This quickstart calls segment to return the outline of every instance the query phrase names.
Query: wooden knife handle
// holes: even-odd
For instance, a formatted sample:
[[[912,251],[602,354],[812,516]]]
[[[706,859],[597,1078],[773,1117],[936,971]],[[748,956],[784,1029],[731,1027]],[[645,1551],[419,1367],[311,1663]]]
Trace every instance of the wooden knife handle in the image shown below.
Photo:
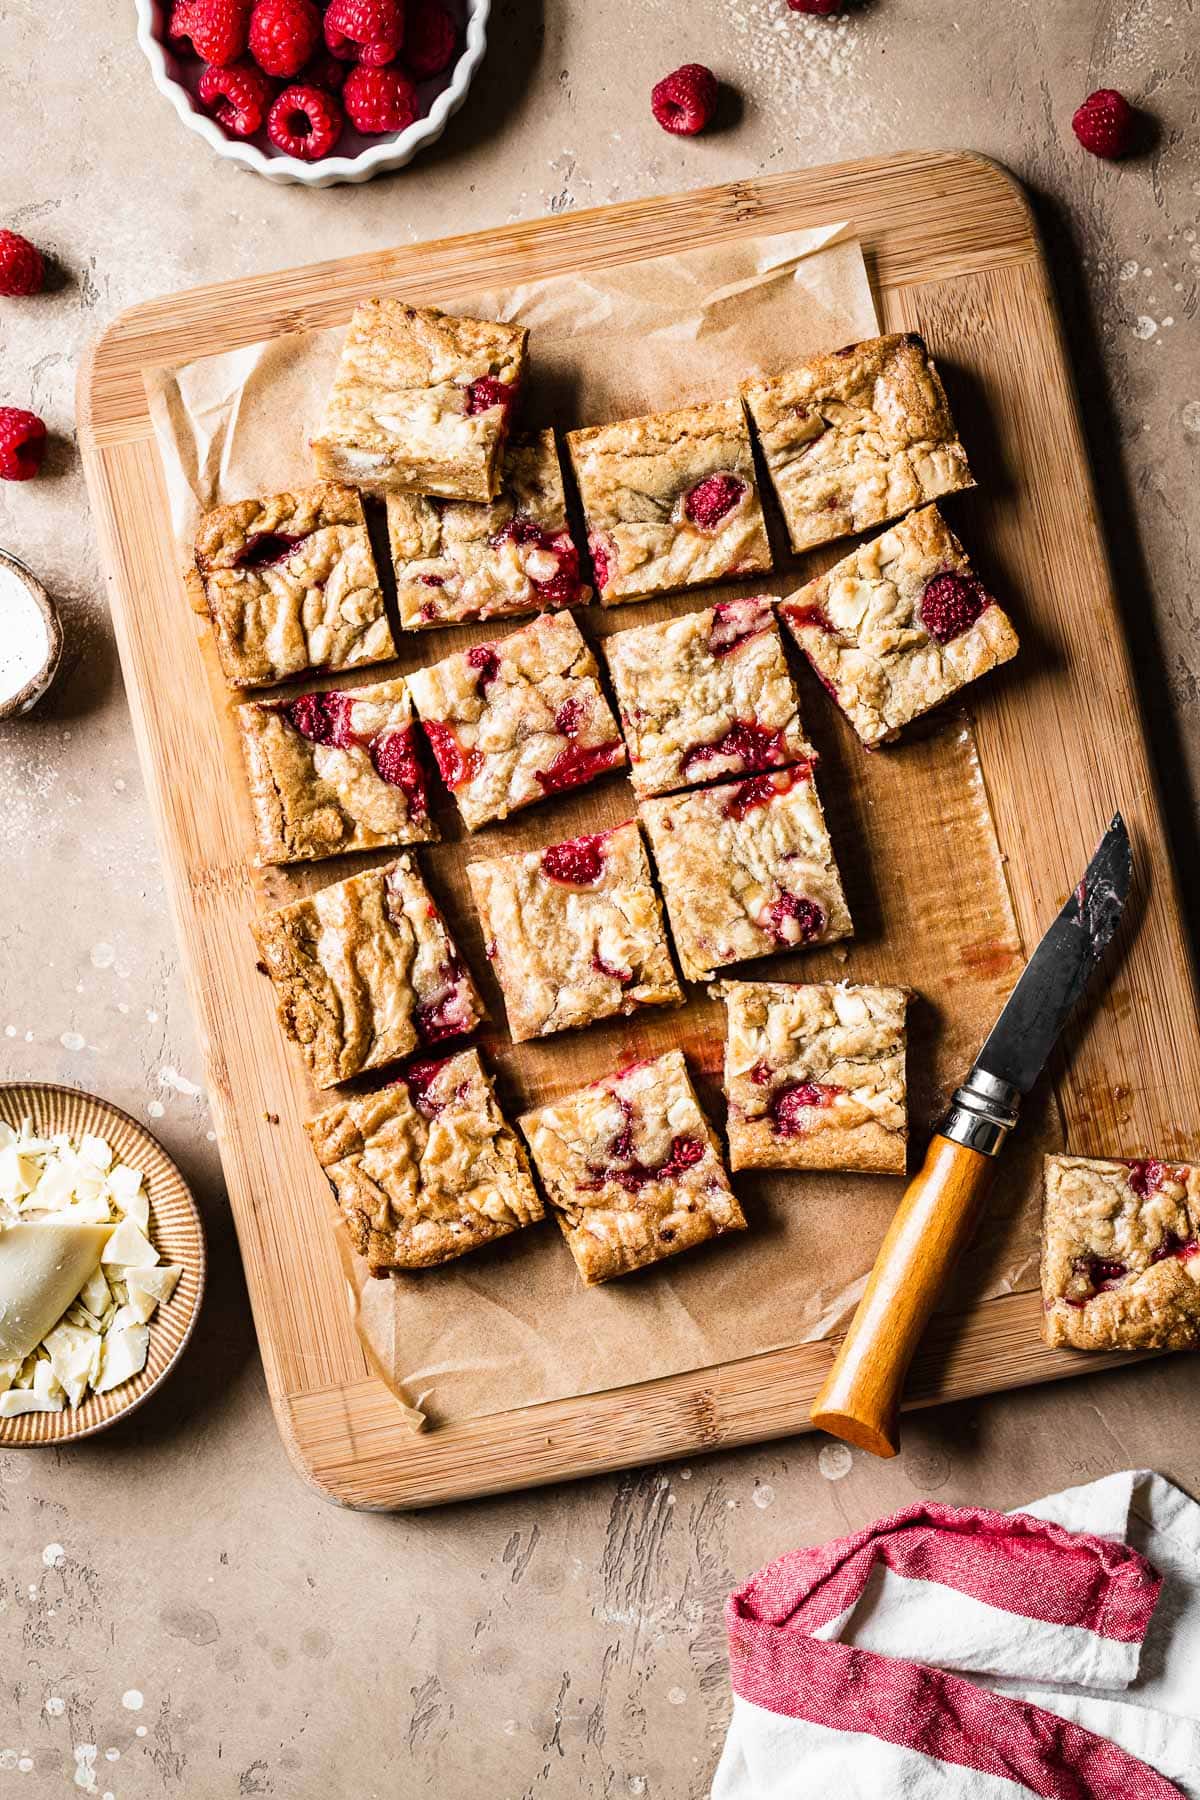
[[[810,1411],[813,1425],[883,1458],[894,1456],[899,1448],[898,1414],[901,1391],[915,1349],[945,1285],[945,1279],[975,1227],[994,1158],[937,1134],[931,1141],[922,1169],[910,1182],[878,1254],[865,1291],[831,1369]]]

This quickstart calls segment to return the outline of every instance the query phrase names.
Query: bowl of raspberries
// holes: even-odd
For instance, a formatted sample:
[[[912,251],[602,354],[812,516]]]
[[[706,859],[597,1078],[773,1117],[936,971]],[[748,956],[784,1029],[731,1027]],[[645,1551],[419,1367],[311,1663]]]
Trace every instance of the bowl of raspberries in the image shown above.
[[[324,186],[340,182],[356,183],[408,163],[419,150],[436,139],[462,102],[484,51],[490,0],[137,0],[139,40],[160,90],[169,97],[181,119],[218,153],[275,181]]]

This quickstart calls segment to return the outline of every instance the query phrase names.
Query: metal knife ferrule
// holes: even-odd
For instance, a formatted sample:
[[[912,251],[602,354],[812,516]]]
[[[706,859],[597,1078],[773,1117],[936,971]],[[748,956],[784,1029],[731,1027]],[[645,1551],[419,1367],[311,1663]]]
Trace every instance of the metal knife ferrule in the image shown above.
[[[969,1075],[964,1085],[955,1091],[949,1111],[939,1129],[942,1136],[960,1145],[991,1157],[997,1155],[1017,1121],[1021,1095],[1018,1088],[976,1066]]]

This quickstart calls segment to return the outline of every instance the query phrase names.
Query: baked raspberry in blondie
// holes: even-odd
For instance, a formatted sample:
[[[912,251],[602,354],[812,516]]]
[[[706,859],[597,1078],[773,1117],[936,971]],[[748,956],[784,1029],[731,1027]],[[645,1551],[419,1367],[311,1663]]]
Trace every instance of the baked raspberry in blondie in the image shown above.
[[[274,985],[280,1024],[286,1035],[300,1047],[318,1087],[327,1087],[394,1061],[418,1048],[471,1032],[483,1017],[483,1008],[471,978],[413,859],[403,854],[392,863],[327,887],[259,918],[252,926],[263,962]]]
[[[519,1119],[546,1194],[586,1285],[596,1284],[672,1256],[731,1230],[745,1229],[746,1221],[723,1168],[718,1141],[696,1098],[682,1053],[674,1049],[654,1061],[637,1063]]]
[[[406,491],[479,502],[494,500],[499,486],[500,462],[511,410],[524,374],[528,332],[520,326],[450,316],[432,308],[418,309],[395,299],[374,299],[360,304],[354,312],[321,426],[311,443],[319,473],[374,491]]]
[[[758,493],[749,434],[738,403],[731,399],[572,432],[567,441],[583,505],[596,585],[602,604],[613,605],[687,587],[770,570],[772,561]]]
[[[773,1167],[904,1173],[907,1135],[905,1052],[907,989],[850,984],[725,981],[712,990],[726,1005],[725,1089],[729,1103],[727,1130],[732,1168]]]
[[[682,1002],[638,824],[630,821],[607,832],[579,837],[527,853],[469,863],[467,873],[491,962],[503,992],[511,1036],[515,1043],[653,1005]]]
[[[327,484],[300,491],[219,506],[202,519],[195,541],[194,560],[203,606],[212,621],[218,654],[227,679],[236,687],[264,686],[313,669],[337,670],[385,660],[397,654],[375,568],[360,497],[350,488]]]
[[[569,613],[543,615],[505,638],[475,645],[409,677],[409,688],[442,777],[453,793],[467,827],[472,830],[555,793],[579,786],[626,763],[626,752],[615,720],[600,688],[596,661]]]
[[[1200,1167],[1152,1160],[1129,1161],[1050,1156],[1045,1159],[1042,1262],[1043,1334],[1047,1342],[1086,1350],[1200,1348]]]
[[[810,766],[800,764],[779,772],[756,775],[740,782],[641,802],[639,810],[648,833],[682,972],[690,980],[707,980],[719,966],[780,951],[793,950],[850,936],[852,926]]]
[[[868,747],[896,737],[903,726],[1017,653],[1018,639],[1010,621],[974,573],[961,544],[934,505],[907,516],[779,604],[781,614],[821,680]]]
[[[726,601],[702,612],[613,634],[604,643],[630,757],[630,777],[639,795],[653,794],[816,758],[803,733],[794,685],[786,662],[771,600],[760,595]]]
[[[307,1123],[315,1152],[332,1185],[356,1252],[367,1260],[372,1275],[382,1277],[396,1270],[416,1270],[442,1264],[545,1217],[533,1185],[523,1147],[500,1113],[489,1078],[474,1048],[443,1059],[412,1064],[399,1079],[378,1092],[346,1098]]]
[[[753,421],[794,550],[801,550],[881,524],[939,496],[974,484],[939,375],[922,338],[911,333],[882,336],[820,356],[769,379],[743,384],[743,399]]]
[[[489,506],[395,493],[388,494],[387,511],[401,622],[406,631],[587,604],[592,591],[581,579],[579,554],[568,527],[561,471],[553,433],[548,430],[534,437],[510,439],[504,454],[499,495]]]
[[[236,710],[250,782],[261,861],[277,864],[319,859],[341,853],[436,839],[440,834],[429,812],[426,771],[418,744],[419,732],[406,683],[400,679],[369,686],[303,694],[289,700],[244,704]]]

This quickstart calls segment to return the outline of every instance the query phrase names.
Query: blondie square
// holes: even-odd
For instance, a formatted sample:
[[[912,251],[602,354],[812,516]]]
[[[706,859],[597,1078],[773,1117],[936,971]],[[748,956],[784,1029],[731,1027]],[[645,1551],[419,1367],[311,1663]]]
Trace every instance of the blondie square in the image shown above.
[[[1018,639],[1010,621],[973,572],[962,545],[946,525],[935,505],[907,516],[781,603],[780,613],[825,686],[868,747],[896,738],[903,726],[1017,653]]]
[[[511,1036],[516,1043],[649,1006],[682,1001],[639,827],[632,821],[601,834],[582,836],[538,850],[471,863],[466,870],[491,960],[503,993]]]
[[[195,577],[213,627],[222,669],[232,686],[247,688],[264,686],[313,669],[337,670],[386,660],[397,654],[377,576],[360,497],[350,488],[329,484],[221,506],[202,519],[194,545]]]
[[[1051,1155],[1045,1159],[1042,1263],[1043,1335],[1047,1342],[1086,1350],[1200,1348],[1200,1167],[1156,1161],[1100,1160]]]
[[[519,1121],[543,1187],[585,1284],[593,1285],[672,1256],[729,1231],[745,1229],[746,1222],[722,1164],[719,1143],[695,1096],[682,1053],[674,1049],[654,1061],[636,1063],[566,1098],[523,1116]]]
[[[430,308],[418,309],[395,299],[372,299],[354,311],[323,420],[311,444],[319,473],[377,492],[396,491],[436,494],[455,499],[487,503],[496,497],[510,412],[525,370],[527,331],[516,325],[454,317]]]
[[[729,399],[569,433],[567,440],[585,514],[593,569],[601,603],[612,605],[701,584],[770,570],[772,561],[758,493],[749,434],[737,400]]]
[[[314,1150],[331,1183],[356,1251],[367,1260],[372,1275],[382,1277],[396,1270],[417,1270],[439,1265],[542,1219],[545,1213],[534,1188],[523,1147],[500,1113],[489,1078],[474,1048],[443,1059],[411,1065],[397,1081],[378,1092],[345,1099],[307,1123]]]
[[[725,1089],[729,1103],[727,1130],[732,1168],[771,1167],[903,1173],[906,1166],[907,1125],[905,1059],[907,989],[865,985],[727,981],[712,988],[726,1005]]]
[[[426,772],[417,745],[418,729],[406,683],[400,679],[370,686],[304,694],[287,701],[249,703],[236,710],[250,782],[261,861],[276,864],[319,859],[341,853],[436,839],[439,833],[429,814]]]
[[[701,612],[613,634],[604,644],[630,758],[630,777],[639,795],[655,794],[716,779],[816,759],[802,729],[795,689],[786,661],[771,599],[757,595],[728,601]]]
[[[302,1050],[317,1086],[328,1087],[401,1058],[417,1048],[472,1031],[484,1015],[477,992],[412,857],[403,854],[392,863],[329,886],[258,919],[252,926],[264,965],[273,982],[281,1028]]]
[[[387,516],[402,627],[412,630],[587,604],[592,591],[581,579],[579,554],[569,532],[560,464],[553,431],[510,440],[504,453],[499,494],[490,506],[396,493],[387,495]]]
[[[913,333],[882,336],[817,357],[769,379],[743,384],[743,399],[753,421],[794,550],[800,551],[883,523],[944,494],[974,485],[938,373],[922,338]]]
[[[569,613],[544,615],[504,638],[472,646],[410,676],[408,685],[441,775],[453,794],[470,831],[554,793],[572,789],[626,763],[626,753],[617,724],[600,688],[596,661]]]
[[[680,965],[686,979],[706,981],[719,966],[776,952],[821,944],[851,935],[852,926],[810,766],[801,764],[783,771],[750,777],[745,781],[641,802],[639,811],[648,832]]]

